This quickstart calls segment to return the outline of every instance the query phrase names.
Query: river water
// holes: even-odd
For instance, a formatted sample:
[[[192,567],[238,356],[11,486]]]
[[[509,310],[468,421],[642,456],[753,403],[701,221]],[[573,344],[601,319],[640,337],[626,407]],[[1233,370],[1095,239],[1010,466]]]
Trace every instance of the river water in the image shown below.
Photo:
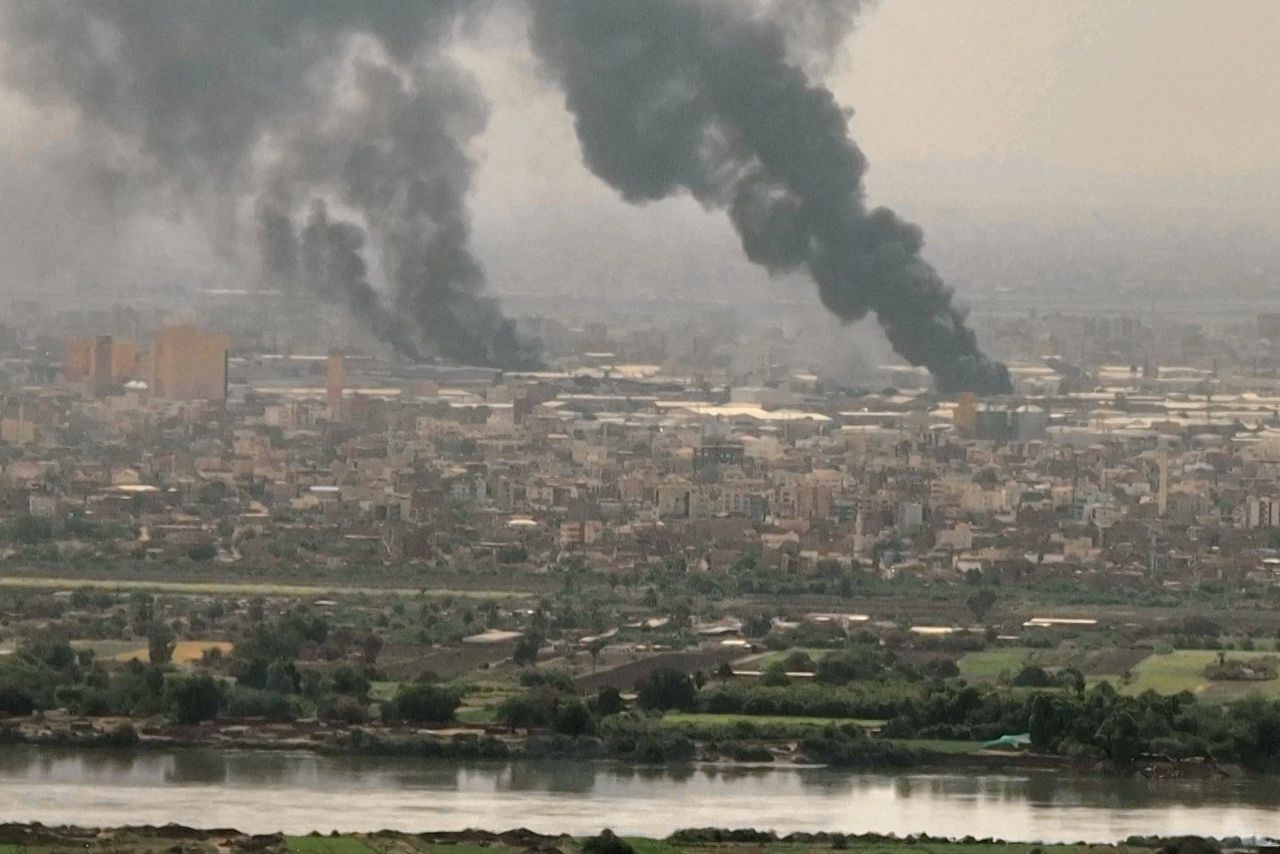
[[[100,826],[176,823],[200,827],[232,827],[249,832],[505,829],[525,827],[541,832],[587,834],[609,827],[620,833],[664,836],[679,828],[709,826],[801,831],[881,832],[987,836],[1024,841],[1115,841],[1132,834],[1239,836],[1280,834],[1280,788],[1276,780],[1148,781],[1038,772],[1001,775],[852,773],[826,769],[749,769],[700,766],[681,769],[637,769],[609,763],[566,762],[469,764],[432,760],[318,756],[302,752],[190,750],[127,752],[0,746],[0,820]]]

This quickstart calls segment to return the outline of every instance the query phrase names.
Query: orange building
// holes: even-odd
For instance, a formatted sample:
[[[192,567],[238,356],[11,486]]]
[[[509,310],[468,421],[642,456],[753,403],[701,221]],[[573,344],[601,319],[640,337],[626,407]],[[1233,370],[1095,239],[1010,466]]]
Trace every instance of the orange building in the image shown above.
[[[79,338],[68,341],[64,349],[62,372],[66,381],[87,383],[89,392],[98,398],[104,396],[108,388],[138,377],[137,352],[134,342],[114,340],[112,336],[100,336],[96,338]]]
[[[151,391],[156,397],[186,400],[225,400],[227,391],[227,364],[229,337],[219,333],[202,333],[190,325],[164,326],[153,340],[151,359],[152,366]]]
[[[342,354],[334,352],[329,354],[327,364],[326,384],[327,400],[329,408],[333,413],[337,413],[341,407],[344,388],[344,360]]]
[[[962,392],[959,397],[954,413],[953,423],[956,430],[961,436],[970,437],[976,435],[977,423],[976,396],[971,392]]]
[[[94,343],[92,339],[82,338],[68,340],[65,346],[62,364],[62,372],[65,379],[72,382],[86,381],[90,376]]]
[[[138,373],[137,366],[137,349],[133,341],[115,341],[112,350],[112,360],[111,375],[114,383],[123,383],[136,378]]]

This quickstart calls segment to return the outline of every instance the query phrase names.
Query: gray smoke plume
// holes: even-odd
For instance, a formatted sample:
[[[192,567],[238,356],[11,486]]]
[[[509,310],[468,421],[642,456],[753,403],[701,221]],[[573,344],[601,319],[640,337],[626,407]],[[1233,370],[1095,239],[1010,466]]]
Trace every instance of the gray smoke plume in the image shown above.
[[[466,195],[473,169],[463,147],[485,124],[485,102],[442,52],[462,19],[487,5],[479,0],[273,0],[266,2],[138,0],[10,0],[0,4],[0,23],[6,36],[6,81],[42,104],[65,107],[73,115],[83,162],[104,163],[102,185],[112,188],[112,209],[122,215],[150,207],[178,208],[202,220],[225,254],[237,254],[235,212],[244,200],[256,197],[262,270],[297,299],[317,298],[346,304],[407,355],[416,355],[415,339],[429,352],[452,359],[511,367],[537,364],[537,357],[483,291],[483,271],[469,253]],[[363,229],[330,219],[324,207],[316,207],[300,242],[294,220],[306,214],[291,205],[330,197],[361,216],[393,287],[393,307],[384,307],[366,278]],[[357,53],[357,88],[382,100],[350,110],[346,83]]]
[[[862,181],[868,162],[847,134],[847,115],[827,88],[813,81],[796,58],[797,34],[850,26],[857,3],[815,0],[808,8],[826,22],[816,28],[785,14],[792,1],[750,2],[739,0],[651,0],[632,3],[600,0],[530,0],[534,14],[531,33],[535,51],[563,88],[588,167],[631,202],[641,203],[688,191],[705,206],[727,210],[749,259],[775,273],[804,270],[816,283],[824,305],[848,322],[874,312],[896,351],[913,364],[927,366],[941,391],[1009,392],[1008,369],[985,356],[937,272],[921,258],[922,232],[886,208],[867,209]]]
[[[374,334],[414,361],[423,360],[403,316],[388,310],[367,278],[367,266],[363,256],[366,239],[365,231],[353,223],[331,220],[325,202],[320,199],[313,200],[310,215],[299,239],[288,205],[277,190],[260,201],[258,210],[259,236],[264,271],[269,279],[280,284],[289,295],[297,295],[301,289],[324,302],[343,305],[354,315],[367,321]]]

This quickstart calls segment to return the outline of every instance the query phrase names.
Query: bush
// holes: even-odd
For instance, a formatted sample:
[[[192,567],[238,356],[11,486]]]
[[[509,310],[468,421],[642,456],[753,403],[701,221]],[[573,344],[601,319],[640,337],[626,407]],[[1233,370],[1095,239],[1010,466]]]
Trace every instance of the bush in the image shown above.
[[[635,849],[627,843],[620,839],[609,830],[605,828],[599,836],[593,837],[583,842],[581,848],[582,854],[635,854]]]
[[[808,760],[846,768],[903,768],[918,764],[921,758],[921,752],[888,742],[866,738],[851,739],[837,735],[824,734],[804,740],[801,745],[801,752]]]
[[[525,687],[548,687],[568,693],[575,691],[572,677],[567,671],[555,669],[547,669],[541,670],[535,669],[521,673],[519,679],[520,684]]]
[[[326,719],[349,725],[358,725],[366,722],[368,718],[368,708],[353,695],[344,695],[336,698],[332,705],[325,710],[323,715]]]
[[[297,716],[293,703],[287,695],[276,692],[236,686],[227,695],[225,705],[225,715],[237,718],[262,718],[274,722],[287,722],[295,720]]]

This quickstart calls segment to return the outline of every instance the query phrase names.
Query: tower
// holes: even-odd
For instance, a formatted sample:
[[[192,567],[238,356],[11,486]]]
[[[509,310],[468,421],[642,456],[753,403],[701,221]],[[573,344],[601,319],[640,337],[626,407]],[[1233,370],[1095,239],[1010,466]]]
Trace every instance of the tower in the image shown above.
[[[330,352],[327,362],[326,381],[326,390],[327,402],[331,415],[336,416],[341,410],[344,388],[344,359],[341,353],[335,352]]]

